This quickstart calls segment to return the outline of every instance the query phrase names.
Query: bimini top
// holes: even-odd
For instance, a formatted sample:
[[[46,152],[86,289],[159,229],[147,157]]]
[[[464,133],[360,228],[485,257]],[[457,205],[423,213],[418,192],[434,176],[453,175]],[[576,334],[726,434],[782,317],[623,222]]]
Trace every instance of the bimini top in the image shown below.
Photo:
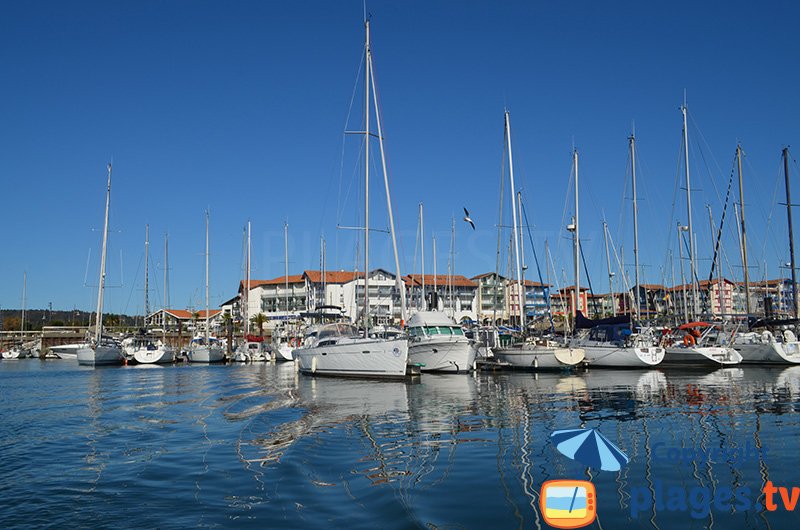
[[[343,336],[348,337],[355,337],[359,335],[357,327],[349,323],[337,323],[327,324],[320,327],[317,334],[318,340],[322,340],[327,338]]]
[[[407,326],[410,327],[438,326],[458,326],[453,319],[448,316],[443,312],[437,311],[421,311],[413,314],[409,319]]]

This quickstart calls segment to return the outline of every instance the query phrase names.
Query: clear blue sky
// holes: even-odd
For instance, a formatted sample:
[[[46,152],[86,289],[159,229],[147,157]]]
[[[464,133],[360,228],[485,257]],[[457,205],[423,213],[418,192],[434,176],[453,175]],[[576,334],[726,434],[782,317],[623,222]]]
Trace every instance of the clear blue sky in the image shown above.
[[[28,307],[93,308],[91,285],[97,284],[106,163],[113,160],[109,285],[106,310],[133,314],[141,311],[144,225],[151,224],[153,307],[160,307],[164,232],[170,235],[170,294],[173,307],[203,304],[203,209],[211,209],[211,278],[212,306],[233,295],[242,272],[242,227],[253,222],[253,278],[270,278],[283,274],[283,222],[290,224],[290,272],[319,267],[319,234],[328,239],[328,263],[333,269],[355,267],[355,234],[335,227],[359,223],[361,180],[357,169],[358,138],[342,139],[363,47],[362,5],[359,1],[277,2],[36,2],[7,2],[0,18],[0,66],[4,79],[0,101],[0,176],[4,225],[0,266],[0,307],[20,307],[23,271],[28,273]],[[800,11],[795,2],[626,2],[371,2],[373,45],[404,272],[413,272],[418,202],[426,202],[427,268],[430,272],[430,233],[437,233],[440,274],[446,271],[451,215],[457,216],[456,272],[468,276],[495,269],[504,107],[511,111],[516,176],[523,188],[539,254],[548,238],[558,270],[569,269],[570,250],[563,224],[573,143],[580,153],[582,235],[596,292],[608,291],[600,219],[606,213],[616,245],[623,244],[625,264],[633,262],[627,141],[634,120],[639,150],[642,275],[647,282],[670,281],[669,247],[676,251],[674,225],[686,217],[682,193],[673,207],[681,139],[680,105],[686,88],[690,115],[690,147],[701,276],[708,276],[709,236],[707,202],[718,221],[721,208],[714,186],[724,194],[737,140],[744,146],[749,238],[754,277],[778,276],[778,264],[788,258],[783,194],[780,149],[800,144],[796,26]],[[385,234],[374,234],[372,265],[393,268]],[[373,226],[387,227],[381,182],[373,180]],[[741,275],[733,225],[725,234],[725,251],[733,275]],[[356,129],[362,117],[359,84],[349,126]],[[474,234],[460,219],[465,205],[479,228]],[[800,202],[797,164],[791,161],[796,200]]]

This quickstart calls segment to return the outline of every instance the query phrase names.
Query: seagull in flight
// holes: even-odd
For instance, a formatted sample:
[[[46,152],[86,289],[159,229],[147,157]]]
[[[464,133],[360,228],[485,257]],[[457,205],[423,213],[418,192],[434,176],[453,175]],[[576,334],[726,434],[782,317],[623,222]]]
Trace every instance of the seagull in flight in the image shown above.
[[[475,226],[473,221],[470,217],[470,215],[467,209],[463,207],[465,215],[466,216],[462,219],[465,221],[475,230]]]

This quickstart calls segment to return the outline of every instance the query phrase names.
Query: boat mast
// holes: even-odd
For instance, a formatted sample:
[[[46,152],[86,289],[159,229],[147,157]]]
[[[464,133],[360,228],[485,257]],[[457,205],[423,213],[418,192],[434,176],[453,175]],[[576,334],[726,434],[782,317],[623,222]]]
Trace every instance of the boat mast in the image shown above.
[[[209,212],[207,208],[205,215],[205,230],[206,234],[205,249],[205,316],[205,345],[210,348],[209,309]]]
[[[108,162],[107,169],[108,173],[107,178],[107,191],[104,220],[101,260],[100,283],[99,283],[96,319],[95,340],[96,345],[100,344],[103,326],[102,322],[103,314],[103,304],[104,290],[106,271],[107,247],[111,184],[112,164]]]
[[[575,209],[573,221],[574,251],[574,276],[575,280],[574,303],[572,309],[572,315],[574,319],[580,303],[580,251],[579,228],[579,192],[578,153],[577,149],[573,149],[574,182],[575,186],[574,195],[574,199]]]
[[[165,232],[165,245],[164,250],[165,254],[164,263],[164,301],[163,310],[161,318],[161,325],[163,332],[164,342],[166,345],[166,311],[169,307],[169,291],[168,272],[169,268],[168,263],[168,233]]]
[[[244,305],[244,328],[245,340],[247,340],[246,336],[250,334],[249,309],[249,293],[251,285],[251,222],[248,220],[247,229],[246,262],[245,285],[243,290],[244,298],[243,307]]]
[[[425,256],[424,252],[425,246],[424,242],[425,238],[423,210],[423,203],[420,201],[419,207],[420,229],[421,251],[421,278],[422,310],[427,310],[425,294]]]
[[[433,264],[433,292],[436,293],[431,300],[435,302],[434,310],[438,310],[438,290],[437,267],[437,262],[436,241],[435,234],[432,237]]]
[[[748,268],[747,245],[745,225],[744,191],[743,184],[742,162],[741,158],[742,152],[741,146],[737,144],[736,152],[739,182],[740,206],[739,212],[740,216],[741,234],[741,250],[744,275],[745,297],[745,307],[746,315],[750,315],[751,310],[750,301],[749,272]]]
[[[683,123],[684,158],[685,172],[686,192],[687,208],[689,240],[690,278],[692,286],[692,300],[691,309],[692,313],[690,318],[698,316],[698,292],[696,278],[696,262],[694,238],[692,219],[691,194],[691,186],[689,165],[687,115],[687,109],[685,102],[681,107]]]
[[[165,233],[164,254],[165,255],[164,262],[164,297],[163,308],[168,310],[169,306],[169,292],[168,271],[169,267],[168,262],[168,233]],[[163,321],[162,324],[166,324]]]
[[[378,106],[377,95],[377,91],[374,78],[374,68],[372,62],[372,56],[369,38],[369,27],[367,22],[367,44],[366,49],[368,66],[366,71],[367,75],[367,85],[371,83],[372,91],[372,98],[374,105],[377,134],[378,138],[383,175],[389,221],[394,256],[396,277],[395,282],[400,295],[401,311],[401,328],[404,327],[407,320],[407,312],[406,293],[401,274],[394,219],[390,191],[380,115]],[[366,142],[369,143],[369,126],[367,123]],[[369,104],[369,98],[367,98],[367,107]],[[365,162],[367,161],[365,149]],[[368,254],[366,248],[364,254]],[[365,275],[369,271],[365,269]]]
[[[512,207],[512,235],[514,242],[516,273],[517,292],[520,318],[520,329],[524,334],[525,326],[525,315],[522,309],[523,295],[523,289],[521,281],[522,274],[520,256],[517,208],[514,175],[509,112],[505,110],[505,133],[508,151],[509,163],[510,186]]]
[[[789,243],[792,290],[792,310],[794,319],[798,317],[798,308],[796,274],[796,265],[795,260],[793,236],[792,207],[790,189],[790,184],[788,162],[788,148],[783,148],[782,155],[784,164],[786,199]]]
[[[613,316],[616,316],[616,304],[614,303],[613,282],[614,273],[612,272],[611,267],[610,255],[608,241],[608,226],[606,222],[603,222],[603,229],[604,241],[607,265],[609,285],[609,295],[612,301],[612,308]]]
[[[284,299],[286,316],[288,322],[289,311],[289,307],[288,264],[288,222],[285,222],[284,227],[284,239],[285,261],[284,291]]]
[[[370,55],[370,42],[369,21],[368,18],[365,22],[366,39],[365,44],[365,130],[364,135],[365,193],[365,227],[364,232],[365,236],[364,271],[364,337],[368,339],[369,333],[369,315],[370,311],[369,294],[369,181],[369,161],[370,115],[369,111],[370,105],[370,70],[371,66]]]
[[[636,306],[635,313],[637,320],[641,319],[640,310],[641,312],[641,295],[639,269],[638,234],[638,213],[636,175],[635,140],[635,135],[631,134],[629,138],[630,154],[631,159],[632,179],[633,209],[634,235],[634,240],[633,244],[635,277],[635,300]]]
[[[146,329],[147,325],[147,318],[150,312],[149,299],[149,224],[146,224],[145,253],[144,290],[144,316],[143,323]]]
[[[689,322],[688,309],[688,303],[686,286],[684,268],[683,245],[683,241],[682,232],[685,231],[685,227],[678,221],[677,226],[680,272],[681,282],[682,298],[683,312],[682,316],[684,321]]]

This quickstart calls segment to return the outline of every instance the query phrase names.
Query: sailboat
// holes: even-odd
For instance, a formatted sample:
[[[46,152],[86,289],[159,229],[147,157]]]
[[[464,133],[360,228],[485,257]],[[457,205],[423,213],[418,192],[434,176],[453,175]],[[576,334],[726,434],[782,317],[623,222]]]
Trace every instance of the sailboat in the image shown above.
[[[704,322],[687,322],[680,326],[677,331],[684,331],[686,335],[679,337],[667,346],[664,359],[664,364],[675,364],[683,366],[727,366],[742,363],[742,355],[733,348],[726,344],[717,344],[713,339],[719,338],[721,334],[716,333],[716,327]],[[689,151],[687,121],[687,109],[685,103],[681,108],[683,119],[683,133],[684,163],[687,197],[687,209],[689,240],[689,250],[692,291],[692,301],[690,305],[696,317],[699,313],[697,306],[696,251],[692,229],[691,186],[689,163]],[[633,137],[631,137],[631,148],[633,153]],[[638,284],[637,286],[637,305],[638,303]],[[701,333],[699,328],[705,328]]]
[[[82,345],[76,352],[78,364],[92,366],[122,364],[125,359],[118,343],[109,337],[103,335],[103,304],[105,284],[108,232],[111,186],[112,166],[109,162],[107,167],[108,173],[103,235],[102,244],[101,263],[96,314],[96,322],[94,335],[89,342]]]
[[[149,297],[149,225],[146,225],[145,252],[144,312],[145,318],[144,334],[133,338],[132,344],[126,350],[126,355],[141,364],[172,363],[175,358],[175,351],[162,340],[155,340],[151,337],[147,336],[147,330],[146,319],[150,312]]]
[[[284,224],[284,255],[285,259],[284,292],[284,305],[286,312],[286,319],[281,327],[276,329],[273,334],[273,344],[272,349],[276,361],[293,361],[293,343],[299,343],[299,340],[294,336],[296,332],[293,328],[292,323],[289,319],[290,315],[289,310],[289,290],[288,283],[289,279],[288,266],[288,222]]]
[[[15,344],[8,349],[0,353],[0,358],[7,360],[24,358],[30,356],[38,356],[38,351],[34,350],[35,341],[28,343],[24,343],[24,338],[20,338],[20,343]],[[22,308],[20,330],[24,337],[25,324],[26,300],[26,291],[27,273],[23,273],[23,280],[22,303]]]
[[[649,328],[636,329],[632,326],[629,315],[596,321],[585,318],[580,310],[580,258],[581,254],[579,232],[579,221],[578,150],[573,150],[573,167],[575,179],[575,211],[573,221],[568,229],[573,232],[575,288],[573,291],[574,301],[572,309],[576,333],[571,344],[584,349],[586,362],[592,367],[645,368],[659,364],[664,359],[665,349],[657,345],[657,338],[653,330]],[[634,234],[638,234],[637,228]],[[634,212],[636,207],[634,201]]]
[[[244,340],[237,347],[233,355],[232,360],[236,362],[262,362],[270,359],[270,353],[265,349],[265,345],[262,337],[254,337],[250,335],[249,309],[249,294],[251,281],[250,277],[251,267],[251,224],[248,220],[246,239],[246,255],[245,278],[242,291],[242,298],[240,302],[244,324]]]
[[[518,216],[513,167],[513,159],[511,145],[510,116],[506,109],[504,116],[504,133],[508,155],[512,210],[512,235],[514,242],[516,270],[516,282],[519,312],[520,318],[521,340],[508,346],[495,346],[491,351],[500,362],[507,363],[512,367],[541,370],[548,369],[558,369],[574,367],[583,361],[585,354],[582,348],[569,345],[562,345],[552,340],[533,338],[527,333],[525,307],[525,291],[520,249],[521,235],[521,210]]]
[[[220,362],[224,360],[224,351],[220,342],[214,337],[210,337],[209,298],[209,212],[207,210],[205,216],[205,331],[204,335],[194,337],[191,342],[188,352],[188,358],[190,362],[203,363],[207,363]]]
[[[792,329],[798,322],[796,318],[792,320],[770,319],[765,318],[757,321],[750,325],[750,332],[740,333],[735,336],[733,347],[737,350],[742,357],[742,363],[775,364],[800,364],[800,342]],[[739,171],[739,175],[741,227],[741,247],[744,273],[746,312],[749,317],[750,311],[749,282],[747,260],[747,251],[744,210],[743,189],[741,165],[741,147],[737,145],[737,160]],[[791,216],[791,209],[792,205],[790,191],[788,161],[788,148],[784,148],[782,152],[787,202],[786,200],[789,226],[792,275],[792,285],[796,286],[795,282],[794,253],[792,237],[793,231]],[[795,301],[794,312],[796,317],[796,299],[793,295],[792,301]]]
[[[374,104],[378,139],[379,143],[396,269],[396,279],[400,293],[402,318],[406,319],[405,290],[402,284],[389,189],[378,102],[374,94],[375,86],[370,41],[369,20],[365,20],[365,116],[364,149],[365,185],[364,268],[364,308],[363,312],[364,326],[363,335],[355,325],[347,323],[333,323],[320,326],[307,336],[305,345],[292,351],[300,372],[307,374],[392,378],[402,378],[408,374],[408,339],[402,335],[390,338],[381,338],[370,334],[369,243],[369,208],[370,130],[370,103]],[[372,101],[370,95],[371,89],[373,94]]]

